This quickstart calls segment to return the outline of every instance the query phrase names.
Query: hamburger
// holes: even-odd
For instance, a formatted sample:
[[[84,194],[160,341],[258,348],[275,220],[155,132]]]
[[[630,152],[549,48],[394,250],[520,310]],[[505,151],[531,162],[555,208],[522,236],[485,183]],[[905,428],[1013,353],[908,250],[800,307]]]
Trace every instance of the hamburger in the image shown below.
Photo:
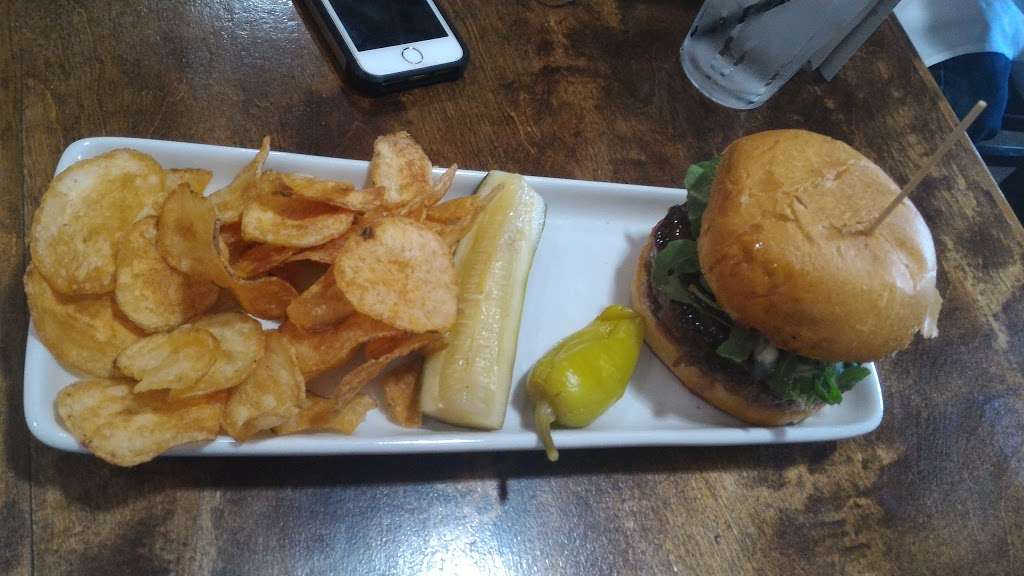
[[[889,356],[906,347],[918,332],[929,338],[937,335],[936,321],[942,300],[936,288],[936,257],[930,230],[913,204],[906,199],[870,234],[866,227],[899,192],[897,184],[877,165],[843,142],[804,130],[777,130],[753,134],[732,142],[720,157],[691,166],[686,174],[687,202],[673,207],[652,230],[640,256],[632,288],[633,305],[645,320],[647,344],[688,389],[718,408],[750,424],[773,426],[800,422],[825,405],[841,403],[843,394],[870,374],[863,363]]]

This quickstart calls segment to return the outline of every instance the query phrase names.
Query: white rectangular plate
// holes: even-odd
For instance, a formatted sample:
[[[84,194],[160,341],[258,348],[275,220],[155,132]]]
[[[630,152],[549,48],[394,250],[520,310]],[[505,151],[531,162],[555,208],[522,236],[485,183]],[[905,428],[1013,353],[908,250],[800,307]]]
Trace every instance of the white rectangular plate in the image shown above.
[[[528,283],[514,373],[514,390],[503,429],[491,432],[466,430],[428,421],[422,429],[406,429],[393,425],[378,411],[373,411],[352,437],[324,433],[261,439],[240,444],[225,436],[206,443],[182,446],[169,453],[181,455],[271,455],[442,452],[541,448],[531,427],[523,385],[531,365],[557,341],[588,323],[609,303],[629,304],[629,287],[639,251],[651,228],[673,204],[683,201],[686,192],[676,189],[534,177],[527,180],[547,201],[547,220]],[[873,364],[871,376],[845,395],[842,405],[826,408],[799,425],[777,428],[750,427],[708,405],[686,390],[645,346],[626,396],[586,429],[556,431],[553,438],[560,448],[660,445],[717,445],[784,443],[832,440],[868,433],[880,423],[883,410],[880,386]],[[67,147],[57,167],[58,173],[77,161],[117,148],[133,148],[149,154],[166,167],[194,167],[210,169],[216,174],[208,190],[220,188],[254,155],[254,150],[140,139],[103,137],[80,140]],[[24,407],[31,432],[43,443],[64,450],[85,451],[63,428],[55,417],[54,400],[59,390],[76,379],[57,364],[30,326],[26,352]],[[266,164],[269,169],[364,182],[368,162],[272,152]],[[471,194],[486,173],[460,169],[449,196]]]

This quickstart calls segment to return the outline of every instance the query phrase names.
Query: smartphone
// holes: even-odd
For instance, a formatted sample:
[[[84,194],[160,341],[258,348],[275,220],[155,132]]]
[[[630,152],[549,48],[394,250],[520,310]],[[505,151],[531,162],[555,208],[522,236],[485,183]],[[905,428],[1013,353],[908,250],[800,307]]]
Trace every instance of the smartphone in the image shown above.
[[[459,79],[469,59],[467,53],[453,28],[432,0],[307,0],[335,55],[345,60],[347,73],[357,88],[375,94],[392,92],[432,83]]]

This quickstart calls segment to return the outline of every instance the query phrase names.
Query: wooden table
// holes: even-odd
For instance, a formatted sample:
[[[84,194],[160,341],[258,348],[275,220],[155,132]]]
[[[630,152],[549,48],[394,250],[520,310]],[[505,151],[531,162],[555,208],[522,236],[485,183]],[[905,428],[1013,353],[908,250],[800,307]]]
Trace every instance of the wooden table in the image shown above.
[[[31,214],[65,145],[84,136],[121,135],[253,147],[265,133],[284,151],[366,159],[374,135],[404,127],[418,138],[437,164],[678,187],[687,164],[715,153],[741,134],[768,128],[805,127],[847,140],[903,182],[954,123],[950,111],[897,25],[889,20],[830,84],[800,75],[763,108],[747,113],[723,109],[702,98],[683,76],[676,53],[699,3],[582,1],[559,9],[532,2],[445,1],[469,48],[473,60],[464,80],[374,100],[346,88],[302,8],[282,1],[182,2],[0,2],[0,233],[3,289],[0,439],[0,574],[289,574],[294,573],[621,574],[1010,574],[1024,571],[1024,264],[1024,232],[965,138],[915,197],[935,236],[945,303],[937,341],[916,341],[906,352],[880,363],[887,412],[879,430],[859,439],[810,445],[565,451],[556,466],[537,453],[271,459],[166,459],[125,471],[89,457],[57,452],[31,439],[22,414],[22,377],[27,314],[20,280],[28,255],[25,238]]]

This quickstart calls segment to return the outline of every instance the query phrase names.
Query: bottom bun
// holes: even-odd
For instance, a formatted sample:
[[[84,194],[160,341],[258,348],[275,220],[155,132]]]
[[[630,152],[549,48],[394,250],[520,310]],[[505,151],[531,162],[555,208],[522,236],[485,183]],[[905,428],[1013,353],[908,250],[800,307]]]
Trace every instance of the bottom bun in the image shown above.
[[[634,309],[641,315],[645,323],[645,341],[660,359],[689,390],[717,408],[747,423],[764,426],[779,426],[800,422],[821,408],[821,404],[809,405],[779,399],[766,390],[763,384],[751,377],[739,377],[734,373],[714,369],[714,364],[703,359],[707,355],[708,345],[697,337],[690,341],[681,341],[670,333],[658,318],[649,283],[653,242],[650,236],[641,252],[632,284],[632,301]]]

